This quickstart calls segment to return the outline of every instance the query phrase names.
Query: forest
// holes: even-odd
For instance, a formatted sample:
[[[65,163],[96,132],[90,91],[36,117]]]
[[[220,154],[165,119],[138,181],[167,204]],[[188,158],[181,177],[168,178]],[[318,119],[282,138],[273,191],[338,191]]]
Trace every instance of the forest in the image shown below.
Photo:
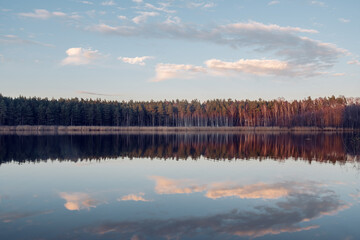
[[[360,98],[330,97],[312,99],[308,97],[307,99],[290,101],[281,98],[274,100],[233,100],[215,99],[202,102],[198,100],[144,101],[110,101],[98,99],[66,99],[28,98],[20,96],[15,98],[0,95],[0,125],[41,125],[76,126],[144,126],[197,127],[206,126],[210,127],[237,126],[253,127],[260,126],[298,127],[305,126],[345,128],[360,129]]]

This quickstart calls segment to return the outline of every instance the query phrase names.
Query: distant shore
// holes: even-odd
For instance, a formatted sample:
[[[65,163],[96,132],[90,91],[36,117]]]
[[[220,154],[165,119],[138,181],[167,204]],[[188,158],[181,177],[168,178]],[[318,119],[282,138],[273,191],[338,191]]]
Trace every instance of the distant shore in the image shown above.
[[[209,132],[224,133],[248,133],[252,132],[261,133],[278,133],[280,132],[285,133],[289,132],[294,133],[316,133],[323,132],[332,133],[355,132],[359,132],[360,129],[340,128],[336,128],[328,127],[324,128],[314,127],[264,127],[260,126],[256,127],[165,127],[161,126],[155,127],[133,126],[128,127],[104,126],[45,126],[39,125],[35,126],[25,125],[21,125],[17,126],[0,126],[0,134],[116,134],[127,133],[136,134],[141,133],[145,134],[158,133],[205,133]]]

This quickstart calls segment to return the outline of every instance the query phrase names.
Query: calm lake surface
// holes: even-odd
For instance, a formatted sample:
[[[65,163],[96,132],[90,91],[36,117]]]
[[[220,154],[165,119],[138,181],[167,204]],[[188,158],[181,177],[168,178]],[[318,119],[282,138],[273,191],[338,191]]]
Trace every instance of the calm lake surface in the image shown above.
[[[133,240],[150,239],[336,239],[352,240],[360,239],[360,134],[213,134],[146,135],[96,135],[28,136],[0,135],[0,239],[129,239]]]

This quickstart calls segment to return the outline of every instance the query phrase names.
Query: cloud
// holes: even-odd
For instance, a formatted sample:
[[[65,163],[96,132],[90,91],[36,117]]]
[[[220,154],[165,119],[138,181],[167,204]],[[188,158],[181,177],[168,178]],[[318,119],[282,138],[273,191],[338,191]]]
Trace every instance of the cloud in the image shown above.
[[[207,3],[203,5],[203,8],[212,8],[216,6],[216,4],[212,2],[211,3]]]
[[[212,8],[216,6],[216,4],[212,2],[207,3],[205,2],[191,2],[187,4],[187,7],[190,8],[201,8],[205,9]]]
[[[123,198],[116,199],[119,201],[140,201],[147,202],[151,200],[148,200],[143,197],[146,194],[142,193],[137,193],[139,194],[131,194],[121,197]]]
[[[294,77],[311,77],[327,73],[320,71],[322,68],[316,64],[299,64],[273,59],[268,60],[266,59],[243,59],[233,62],[228,62],[216,59],[210,59],[204,62],[206,67],[192,65],[176,64],[170,64],[158,63],[155,69],[156,75],[152,80],[154,82],[158,82],[173,79],[189,79],[201,76],[198,74],[205,74],[210,77],[229,76],[233,77],[240,73],[262,76],[271,76]]]
[[[168,64],[160,63],[156,65],[156,76],[150,81],[157,82],[164,81],[170,79],[178,79],[180,78],[185,79],[189,79],[194,77],[200,73],[206,73],[206,69],[200,66],[189,65],[179,64]]]
[[[79,1],[84,4],[93,5],[93,2],[87,1]]]
[[[62,192],[58,195],[62,198],[67,202],[64,205],[67,210],[73,211],[77,211],[85,209],[90,210],[90,208],[95,208],[100,202],[90,197],[87,193],[79,192],[70,193],[64,192]]]
[[[311,1],[310,4],[312,5],[316,5],[321,7],[325,7],[326,6],[324,2],[318,1]]]
[[[169,3],[158,3],[162,6],[161,7],[157,7],[149,3],[145,3],[144,6],[145,8],[157,11],[161,11],[167,13],[173,13],[177,12],[174,10],[170,10],[166,8],[169,6]]]
[[[126,20],[128,18],[126,16],[120,15],[116,17],[121,20]]]
[[[26,44],[35,45],[39,45],[47,47],[54,47],[54,45],[40,42],[31,40],[24,39],[19,37],[15,35],[3,35],[1,36],[0,37],[0,43],[3,44],[16,44],[21,45]]]
[[[280,1],[275,1],[277,0],[273,1],[272,1],[267,4],[269,5],[275,5],[280,3]]]
[[[333,73],[332,76],[345,76],[347,74],[343,73]]]
[[[85,49],[80,47],[78,48],[70,48],[66,50],[66,54],[69,55],[64,59],[62,60],[61,64],[64,65],[85,65],[93,63],[93,62],[101,57],[101,53],[100,55],[97,50],[95,50]]]
[[[256,52],[273,54],[281,58],[280,60],[295,65],[302,65],[305,69],[312,68],[322,71],[327,68],[331,68],[336,61],[342,56],[349,54],[346,50],[339,48],[334,44],[321,42],[304,36],[299,36],[299,34],[314,34],[318,32],[313,29],[307,29],[296,27],[284,27],[273,24],[266,24],[250,21],[224,25],[215,26],[211,28],[204,28],[198,25],[165,23],[151,24],[140,24],[137,26],[129,26],[125,25],[117,26],[111,26],[103,24],[93,26],[87,29],[94,31],[110,34],[114,34],[122,36],[132,36],[174,39],[184,39],[188,40],[210,42],[218,44],[227,45],[234,48],[246,48],[251,49]],[[136,20],[139,24],[141,19]]]
[[[42,9],[35,9],[34,12],[24,13],[20,13],[18,14],[19,16],[33,18],[45,20],[54,17],[65,18],[76,19],[80,18],[80,16],[75,14],[71,15],[69,15],[63,12],[53,11],[55,12],[49,12],[48,10]]]
[[[25,212],[13,212],[1,213],[0,216],[0,221],[4,223],[8,223],[16,221],[16,220],[30,217],[47,214],[53,213],[52,209],[47,211],[43,211]]]
[[[101,3],[101,5],[106,6],[114,6],[117,4],[112,0],[108,0],[110,1],[105,1]]]
[[[349,19],[341,18],[337,19],[341,22],[345,23],[349,23],[351,21]]]
[[[89,95],[105,96],[122,96],[122,94],[110,94],[100,93],[85,91],[78,91],[75,93]]]
[[[360,61],[358,60],[350,60],[352,61],[348,61],[347,64],[353,65],[351,64],[356,65],[360,65]]]
[[[134,58],[126,57],[119,57],[117,58],[125,63],[134,64],[135,64],[143,66],[145,65],[145,60],[154,58],[151,56],[143,56],[141,57],[132,57]]]
[[[168,16],[166,20],[163,22],[166,24],[176,24],[174,25],[180,24],[181,20],[179,17],[175,16]]]
[[[285,71],[289,71],[289,65],[287,62],[276,60],[270,60],[248,59],[241,59],[235,62],[225,62],[220,60],[214,59],[210,59],[205,62],[208,68],[219,71],[232,71],[243,72],[252,74],[257,75],[280,75],[280,73]]]
[[[88,226],[83,229],[84,232],[100,235],[105,235],[110,232],[115,233],[121,238],[127,239],[131,239],[131,237],[157,239],[165,238],[168,239],[191,239],[200,236],[215,239],[225,239],[231,236],[254,238],[269,235],[273,235],[288,232],[295,232],[311,230],[320,227],[317,225],[309,224],[304,227],[304,223],[323,216],[335,214],[340,211],[349,207],[346,203],[343,203],[335,193],[326,189],[321,189],[315,186],[309,188],[306,192],[294,193],[273,204],[261,205],[256,206],[252,209],[248,208],[244,211],[234,209],[233,211],[202,217],[194,217],[163,219],[150,219],[133,221],[107,222],[103,224]]]
[[[132,0],[133,2],[138,3],[142,3],[144,1],[142,0]]]
[[[140,15],[137,16],[132,19],[133,22],[137,24],[143,23],[146,22],[147,18],[150,17],[154,17],[159,15],[159,13],[157,12],[138,12]]]

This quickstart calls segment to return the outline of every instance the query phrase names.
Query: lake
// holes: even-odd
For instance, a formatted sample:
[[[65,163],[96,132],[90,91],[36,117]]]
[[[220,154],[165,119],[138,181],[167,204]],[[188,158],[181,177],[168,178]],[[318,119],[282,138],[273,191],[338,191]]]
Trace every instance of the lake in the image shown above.
[[[0,135],[0,239],[129,239],[133,240],[150,239],[343,239],[351,240],[360,239],[360,134],[352,134],[229,134],[213,133],[183,134],[87,135],[42,135],[38,136]]]

